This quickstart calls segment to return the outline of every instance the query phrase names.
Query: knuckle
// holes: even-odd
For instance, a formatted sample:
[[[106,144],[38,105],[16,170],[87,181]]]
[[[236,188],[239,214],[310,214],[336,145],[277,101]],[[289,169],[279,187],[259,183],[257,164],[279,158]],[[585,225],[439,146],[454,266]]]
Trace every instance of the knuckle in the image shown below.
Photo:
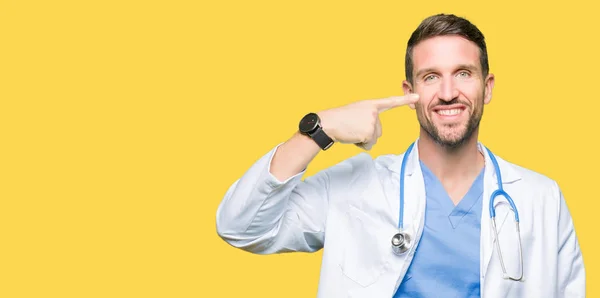
[[[370,126],[376,126],[378,121],[378,117],[377,114],[373,114],[375,115],[371,115],[370,119],[369,117],[369,122]]]
[[[364,134],[361,140],[362,143],[368,143],[370,141],[372,134],[369,134],[368,132]]]
[[[377,118],[379,113],[378,109],[377,109],[373,107],[370,111],[371,115],[372,117],[373,115],[373,119],[376,119]]]

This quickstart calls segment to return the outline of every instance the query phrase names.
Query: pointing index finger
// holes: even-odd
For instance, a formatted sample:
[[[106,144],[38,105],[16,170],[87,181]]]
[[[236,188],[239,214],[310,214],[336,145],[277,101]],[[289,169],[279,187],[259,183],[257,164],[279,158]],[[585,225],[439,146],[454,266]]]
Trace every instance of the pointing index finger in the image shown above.
[[[383,112],[396,107],[403,106],[408,104],[415,103],[419,98],[419,94],[409,94],[404,96],[394,96],[386,98],[375,100],[374,102],[379,112]]]

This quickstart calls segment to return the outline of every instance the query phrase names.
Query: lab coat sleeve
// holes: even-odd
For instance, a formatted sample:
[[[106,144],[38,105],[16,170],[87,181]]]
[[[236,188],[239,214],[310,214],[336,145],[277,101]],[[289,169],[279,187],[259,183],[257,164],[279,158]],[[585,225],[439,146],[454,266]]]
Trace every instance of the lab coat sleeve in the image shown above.
[[[257,254],[267,254],[296,251],[307,252],[315,252],[323,247],[324,237],[324,229],[328,204],[328,176],[325,170],[303,180],[301,178],[307,169],[281,182],[269,172],[272,159],[280,144],[256,161],[237,181],[235,181],[228,189],[217,210],[216,221],[218,235],[225,241],[235,247]]]
[[[557,297],[573,298],[586,296],[586,278],[584,264],[577,236],[574,228],[574,224],[572,218],[565,201],[562,191],[556,186],[559,198],[558,245],[558,262],[557,266],[558,274],[558,280],[557,285],[559,294]]]

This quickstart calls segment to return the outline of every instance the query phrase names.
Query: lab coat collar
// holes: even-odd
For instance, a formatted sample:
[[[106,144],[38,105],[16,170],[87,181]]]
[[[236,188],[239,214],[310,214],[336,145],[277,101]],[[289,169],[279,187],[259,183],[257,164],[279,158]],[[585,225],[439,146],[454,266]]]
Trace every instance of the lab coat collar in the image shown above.
[[[512,183],[521,179],[520,175],[511,164],[494,154],[495,157],[501,171],[502,181],[503,184]],[[421,173],[420,169],[418,144],[419,139],[417,137],[412,150],[408,158],[405,170],[405,175],[411,176],[415,173]],[[485,177],[492,177],[496,181],[495,185],[497,185],[497,175],[494,169],[492,161],[484,145],[480,142],[477,142],[479,151],[483,153],[485,158]],[[399,174],[401,170],[401,167],[403,154],[397,156],[396,161],[388,165],[389,170]]]

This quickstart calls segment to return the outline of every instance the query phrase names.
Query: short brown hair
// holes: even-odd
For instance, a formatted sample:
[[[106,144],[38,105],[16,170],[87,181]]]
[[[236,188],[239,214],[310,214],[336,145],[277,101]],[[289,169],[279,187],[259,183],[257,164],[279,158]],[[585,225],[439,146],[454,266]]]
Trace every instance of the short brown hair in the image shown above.
[[[480,63],[482,68],[483,76],[487,76],[489,70],[487,50],[485,39],[481,31],[473,24],[469,21],[465,19],[452,14],[437,14],[424,19],[408,40],[405,59],[405,74],[408,81],[412,83],[413,66],[412,55],[413,48],[420,42],[426,39],[438,36],[449,35],[459,35],[475,43],[480,48]]]

